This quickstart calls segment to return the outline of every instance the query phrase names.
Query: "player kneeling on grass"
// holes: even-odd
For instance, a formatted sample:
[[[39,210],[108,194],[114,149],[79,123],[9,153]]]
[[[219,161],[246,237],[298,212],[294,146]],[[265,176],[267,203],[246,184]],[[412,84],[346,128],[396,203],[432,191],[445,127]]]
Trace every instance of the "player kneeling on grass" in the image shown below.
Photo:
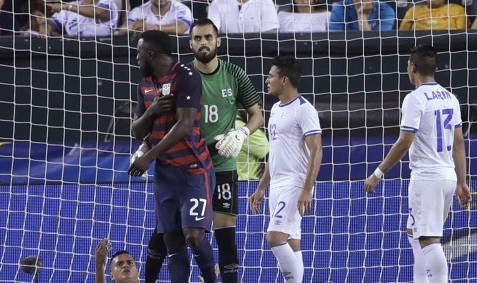
[[[294,57],[278,57],[274,58],[266,83],[269,95],[277,96],[280,100],[272,106],[268,127],[270,146],[269,158],[258,187],[249,200],[250,206],[253,213],[261,212],[260,204],[264,197],[266,188],[270,186],[269,206],[270,210],[270,221],[267,232],[267,241],[278,262],[282,275],[287,283],[301,283],[303,279],[304,269],[302,256],[300,248],[301,230],[301,220],[304,213],[311,210],[313,190],[322,160],[322,153],[321,130],[317,111],[308,101],[299,94],[297,88],[301,74],[298,62]]]
[[[112,280],[118,283],[135,283],[139,282],[139,272],[136,265],[136,262],[132,256],[126,250],[122,250],[117,252],[112,256],[111,261],[111,273],[110,275]],[[111,242],[107,239],[102,239],[98,244],[96,251],[96,270],[95,283],[106,283],[105,272],[105,268],[107,260],[107,255],[111,249]]]

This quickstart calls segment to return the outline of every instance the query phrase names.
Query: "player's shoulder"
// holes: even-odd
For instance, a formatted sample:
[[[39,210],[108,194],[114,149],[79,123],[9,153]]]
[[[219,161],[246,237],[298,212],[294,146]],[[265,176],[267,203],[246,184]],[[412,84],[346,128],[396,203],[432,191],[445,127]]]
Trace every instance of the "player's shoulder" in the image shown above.
[[[219,58],[219,63],[223,71],[235,77],[246,76],[245,70],[239,66],[233,63],[220,59]]]
[[[293,102],[293,103],[297,108],[302,109],[308,109],[312,108],[312,109],[316,110],[313,105],[309,102],[310,101],[301,95],[299,95]]]
[[[194,67],[189,64],[187,64],[176,62],[176,66],[174,67],[173,68],[173,72],[175,72],[176,73],[178,77],[191,78],[191,79],[200,75],[198,74],[197,70]]]

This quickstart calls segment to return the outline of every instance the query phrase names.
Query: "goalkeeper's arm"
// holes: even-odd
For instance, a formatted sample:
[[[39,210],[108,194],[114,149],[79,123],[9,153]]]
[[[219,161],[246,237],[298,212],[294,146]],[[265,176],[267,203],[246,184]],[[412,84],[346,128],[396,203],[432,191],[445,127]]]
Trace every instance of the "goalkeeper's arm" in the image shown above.
[[[249,135],[257,130],[263,123],[263,118],[261,110],[258,104],[256,104],[246,109],[249,116],[249,119],[245,126],[236,129],[232,129],[225,134],[219,135],[214,138],[218,141],[215,147],[218,149],[218,153],[226,157],[231,158],[235,158],[239,153],[242,147],[244,141]]]

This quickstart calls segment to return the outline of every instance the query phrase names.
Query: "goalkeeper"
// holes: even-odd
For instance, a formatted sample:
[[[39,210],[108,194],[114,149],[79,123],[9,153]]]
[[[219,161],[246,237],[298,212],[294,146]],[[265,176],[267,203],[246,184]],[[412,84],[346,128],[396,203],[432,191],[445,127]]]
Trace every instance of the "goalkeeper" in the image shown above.
[[[202,19],[197,21],[192,25],[190,33],[190,45],[195,58],[189,65],[199,71],[202,80],[203,92],[202,116],[200,130],[207,144],[213,161],[216,174],[216,186],[213,198],[213,223],[219,255],[219,267],[223,283],[238,283],[238,270],[239,264],[235,236],[236,219],[238,212],[238,182],[236,160],[245,139],[263,124],[263,117],[258,103],[260,98],[246,73],[242,68],[217,58],[218,47],[221,43],[216,26],[208,19]],[[157,278],[165,256],[163,239],[161,234],[153,233],[149,242],[146,264],[145,278],[147,283],[154,282]],[[234,127],[239,103],[244,107],[249,115],[249,119],[245,126],[237,128]],[[169,98],[163,97],[159,99],[159,104],[166,104]]]

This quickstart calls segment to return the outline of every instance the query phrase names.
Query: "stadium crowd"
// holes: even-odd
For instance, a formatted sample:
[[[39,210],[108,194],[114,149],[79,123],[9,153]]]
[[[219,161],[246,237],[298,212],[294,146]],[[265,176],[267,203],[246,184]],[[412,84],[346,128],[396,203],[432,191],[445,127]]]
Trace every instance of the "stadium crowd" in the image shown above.
[[[477,1],[469,0],[425,0],[419,1],[399,0],[395,1],[379,0],[216,0],[212,1],[202,0],[181,1],[169,0],[87,0],[72,1],[40,0],[28,1],[24,0],[0,0],[0,35],[69,36],[102,36],[134,34],[149,30],[160,30],[172,35],[187,35],[194,19],[207,17],[213,21],[221,34],[236,33],[271,33],[275,32],[288,33],[307,33],[311,32],[367,30],[428,30],[477,29],[475,18],[477,11]]]

